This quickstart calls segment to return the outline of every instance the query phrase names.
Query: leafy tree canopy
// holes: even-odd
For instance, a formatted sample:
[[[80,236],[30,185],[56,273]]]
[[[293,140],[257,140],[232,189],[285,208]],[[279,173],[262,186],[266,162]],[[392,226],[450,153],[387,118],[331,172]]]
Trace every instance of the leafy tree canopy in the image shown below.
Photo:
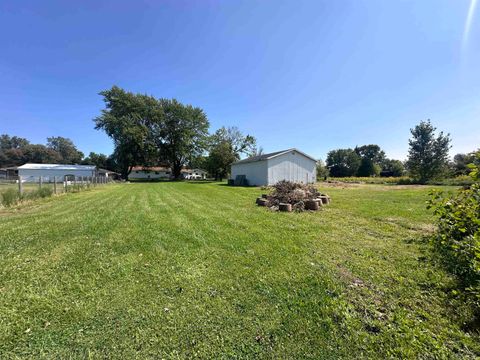
[[[0,150],[19,149],[23,148],[30,144],[30,143],[27,139],[15,136],[12,137],[6,134],[2,134],[1,136],[0,134]]]
[[[210,151],[206,163],[208,171],[217,179],[222,179],[228,176],[230,169],[232,163],[239,160],[242,155],[253,156],[264,150],[256,148],[256,139],[250,135],[243,135],[239,129],[235,127],[230,127],[228,128],[222,127],[213,134],[210,139]]]
[[[330,151],[327,155],[326,163],[329,170],[331,176],[338,177],[343,177],[354,176],[357,172],[361,162],[360,156],[352,149],[339,149]]]
[[[153,123],[151,129],[151,133],[158,150],[160,160],[169,164],[175,179],[180,177],[182,167],[195,158],[201,155],[207,148],[209,122],[203,110],[197,107],[183,104],[174,99],[160,99],[159,104],[162,111],[161,115]]]
[[[28,162],[37,163],[64,163],[71,164],[80,163],[84,154],[79,151],[70,139],[59,137],[51,137],[47,139],[47,146],[40,144],[32,144],[26,139],[20,137],[4,134],[0,136],[0,167],[18,166]]]
[[[70,139],[58,136],[59,137],[47,137],[47,147],[57,152],[61,157],[60,161],[67,164],[79,164],[84,156],[84,154],[80,151],[77,148],[74,144]]]
[[[374,144],[370,144],[370,145],[357,146],[354,150],[362,159],[366,159],[370,160],[375,164],[382,164],[385,159],[386,159],[385,152],[381,150],[380,146]]]
[[[464,175],[468,174],[470,170],[468,166],[468,165],[472,163],[477,164],[478,160],[475,152],[470,152],[472,153],[464,154],[460,153],[455,155],[453,159],[452,168],[454,175],[458,176],[459,175]]]
[[[158,152],[154,145],[151,128],[160,123],[163,116],[163,110],[160,105],[158,100],[150,96],[128,92],[114,85],[111,89],[100,92],[100,95],[103,96],[106,108],[102,110],[101,115],[94,119],[96,129],[100,129],[113,139],[114,145],[114,156],[120,168],[123,177],[127,178],[133,166],[140,165],[146,165],[156,157],[158,157]]]
[[[409,141],[409,151],[408,158],[406,165],[412,177],[423,183],[429,180],[441,177],[446,171],[448,164],[448,157],[450,146],[450,139],[449,135],[444,135],[442,131],[436,136],[436,128],[431,124],[430,119],[426,121],[421,121],[415,128],[411,129],[412,138]]]

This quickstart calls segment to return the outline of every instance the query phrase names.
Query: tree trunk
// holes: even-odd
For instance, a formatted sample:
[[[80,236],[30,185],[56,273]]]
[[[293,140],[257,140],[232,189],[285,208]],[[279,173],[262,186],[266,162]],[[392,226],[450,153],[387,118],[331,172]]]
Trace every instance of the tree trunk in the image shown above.
[[[128,181],[128,177],[132,170],[133,166],[125,165],[126,166],[122,166],[122,168],[121,173],[123,178],[127,181]]]
[[[181,172],[181,164],[177,162],[174,162],[172,168],[172,173],[174,177],[175,180],[178,180],[180,178]]]

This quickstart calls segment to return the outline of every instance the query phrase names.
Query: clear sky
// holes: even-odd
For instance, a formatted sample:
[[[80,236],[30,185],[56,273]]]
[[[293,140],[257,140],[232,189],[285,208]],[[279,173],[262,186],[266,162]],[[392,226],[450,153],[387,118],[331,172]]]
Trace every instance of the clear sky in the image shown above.
[[[71,138],[83,152],[111,153],[112,143],[104,134],[94,129],[92,120],[104,106],[98,91],[117,85],[131,91],[172,98],[203,108],[207,114],[213,131],[222,125],[235,126],[255,136],[266,152],[295,147],[322,159],[330,149],[373,143],[379,144],[390,157],[404,159],[408,149],[409,129],[423,119],[429,118],[440,129],[450,133],[453,139],[452,153],[472,151],[480,145],[480,6],[468,16],[471,0],[377,0],[281,1],[277,0],[239,1],[51,1],[1,0],[0,8],[0,132],[26,137],[34,142],[44,143],[47,136],[63,136]]]

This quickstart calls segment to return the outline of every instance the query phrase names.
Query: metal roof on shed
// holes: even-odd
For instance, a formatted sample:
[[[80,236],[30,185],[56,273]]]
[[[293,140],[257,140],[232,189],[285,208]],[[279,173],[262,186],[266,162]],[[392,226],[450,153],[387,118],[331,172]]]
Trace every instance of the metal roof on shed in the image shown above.
[[[286,153],[293,151],[295,151],[312,160],[316,162],[317,160],[314,158],[302,152],[295,148],[291,148],[291,149],[284,150],[265,154],[262,154],[257,156],[253,156],[236,162],[231,165],[233,165],[247,163],[260,161],[267,160]]]
[[[82,165],[60,164],[41,164],[31,163],[27,163],[23,165],[18,167],[18,169],[39,170],[79,170],[92,171],[96,169],[96,167],[91,165]]]

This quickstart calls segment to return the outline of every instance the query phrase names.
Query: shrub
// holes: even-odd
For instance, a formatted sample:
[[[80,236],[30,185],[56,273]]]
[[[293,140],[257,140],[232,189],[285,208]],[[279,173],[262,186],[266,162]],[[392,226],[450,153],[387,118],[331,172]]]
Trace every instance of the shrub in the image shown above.
[[[329,178],[329,181],[343,182],[348,183],[380,184],[403,185],[408,185],[421,184],[410,177],[402,176],[404,177],[357,177]],[[426,184],[431,185],[462,186],[469,186],[474,182],[470,176],[457,176],[459,177],[436,180],[432,180],[427,182]]]
[[[474,182],[470,187],[462,188],[452,195],[446,195],[440,191],[433,191],[429,203],[429,208],[433,208],[436,216],[437,230],[432,239],[433,248],[442,258],[447,269],[459,279],[459,289],[466,298],[473,306],[476,317],[480,319],[480,181],[479,177],[480,171],[480,166],[471,164],[471,177]],[[480,151],[477,156],[480,160]]]
[[[471,176],[467,175],[462,175],[453,178],[449,178],[441,180],[432,180],[427,182],[427,184],[432,185],[440,185],[459,186],[468,186],[472,184],[473,184],[473,180]]]
[[[23,200],[32,200],[40,198],[44,198],[49,197],[53,195],[53,190],[47,187],[43,187],[37,190],[25,192],[20,196],[18,190],[14,189],[9,189],[1,194],[1,203],[5,206],[11,206],[16,204]]]
[[[15,189],[9,189],[5,191],[1,194],[2,205],[7,206],[11,206],[15,204],[20,200],[20,196],[18,191]]]
[[[37,191],[38,197],[42,198],[49,197],[53,195],[53,190],[51,188],[47,187],[43,187]]]
[[[329,181],[349,183],[354,183],[377,184],[393,184],[391,185],[400,184],[404,185],[413,183],[411,179],[407,177],[344,177],[340,178],[330,177]]]

